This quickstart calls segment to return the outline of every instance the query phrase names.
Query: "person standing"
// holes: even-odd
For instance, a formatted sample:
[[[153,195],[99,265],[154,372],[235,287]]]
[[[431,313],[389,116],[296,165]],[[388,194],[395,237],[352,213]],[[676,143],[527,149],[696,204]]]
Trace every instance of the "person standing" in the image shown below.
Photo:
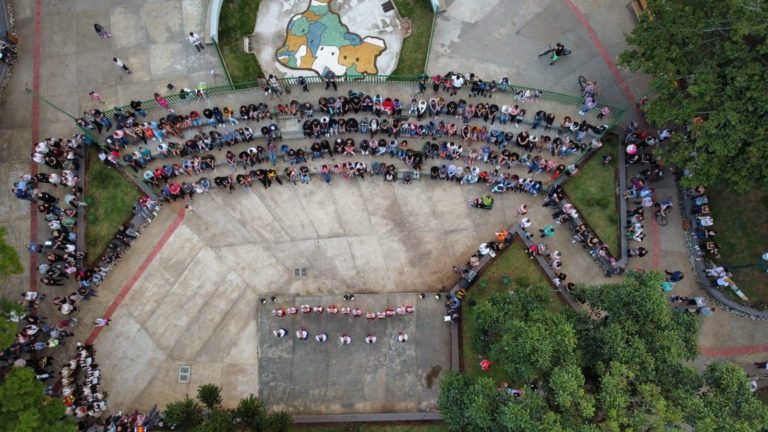
[[[330,86],[333,86],[334,90],[334,91],[338,91],[337,86],[337,77],[335,73],[331,70],[327,70],[325,74],[324,73],[325,86],[325,90],[328,90]]]
[[[100,37],[104,38],[108,38],[112,36],[108,31],[108,30],[99,24],[98,23],[94,23],[94,28],[96,32]]]
[[[102,97],[99,93],[94,90],[90,90],[92,91],[89,91],[89,95],[92,101],[95,102],[99,102],[103,104],[106,104]]]
[[[303,76],[299,76],[298,79],[298,83],[301,87],[303,92],[309,92],[307,80]]]
[[[188,38],[191,44],[196,48],[197,52],[200,52],[205,49],[204,45],[199,35],[193,32],[189,32]]]
[[[131,74],[131,71],[129,67],[120,59],[114,56],[113,61],[117,67],[129,74]]]
[[[110,318],[96,318],[94,321],[94,325],[98,327],[102,327],[107,326],[110,324],[111,320]]]

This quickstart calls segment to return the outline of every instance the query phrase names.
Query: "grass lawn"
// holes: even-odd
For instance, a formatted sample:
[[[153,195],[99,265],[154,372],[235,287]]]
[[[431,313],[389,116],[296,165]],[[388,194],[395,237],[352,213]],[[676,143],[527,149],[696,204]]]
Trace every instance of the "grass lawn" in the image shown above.
[[[131,217],[133,213],[132,207],[140,195],[139,191],[115,169],[109,168],[99,160],[95,151],[91,151],[86,170],[87,186],[86,201],[89,205],[87,209],[86,220],[87,225],[85,242],[89,260],[95,260],[107,246],[109,242],[117,230],[118,226],[127,222]]]
[[[412,30],[411,36],[404,40],[399,56],[397,68],[391,75],[408,76],[416,76],[420,75],[424,72],[428,53],[433,19],[434,15],[430,0],[393,0],[402,18],[409,18],[411,22]]]
[[[756,392],[758,397],[764,404],[768,404],[768,387],[763,387],[765,388],[760,389]]]
[[[616,191],[616,157],[620,138],[612,134],[605,137],[604,141],[605,145],[583,166],[579,170],[576,176],[568,181],[564,187],[566,192],[586,222],[608,246],[611,253],[617,257],[619,253],[619,220]],[[606,153],[614,157],[608,166],[603,165],[602,158]]]
[[[768,251],[768,215],[765,211],[768,207],[768,191],[754,190],[744,194],[738,194],[729,189],[711,190],[708,195],[717,233],[715,240],[721,246],[721,258],[716,262],[729,268],[734,275],[733,280],[750,299],[753,306],[764,309],[768,307],[768,274],[756,266],[760,261],[762,254]]]
[[[246,53],[243,49],[243,37],[253,33],[260,0],[225,0],[222,5],[219,23],[219,46],[233,82],[237,83],[253,81],[264,76],[255,54]]]
[[[446,432],[449,430],[444,424],[425,424],[403,425],[369,425],[349,424],[347,425],[313,426],[293,426],[291,429],[292,432]]]
[[[533,285],[542,285],[549,286],[549,282],[544,273],[534,261],[528,258],[527,254],[522,250],[522,242],[517,240],[498,256],[482,273],[479,279],[468,292],[464,305],[471,299],[478,302],[489,298],[494,292],[512,290],[516,287],[525,287]],[[472,317],[473,309],[465,306],[462,313],[461,330],[462,353],[464,362],[463,371],[469,376],[474,378],[484,375],[488,375],[498,382],[504,379],[502,369],[492,367],[489,373],[482,372],[480,367],[481,355],[474,350],[472,341],[478,336],[478,332],[473,323]],[[558,293],[552,292],[550,307],[551,312],[558,312],[566,307],[560,299]]]

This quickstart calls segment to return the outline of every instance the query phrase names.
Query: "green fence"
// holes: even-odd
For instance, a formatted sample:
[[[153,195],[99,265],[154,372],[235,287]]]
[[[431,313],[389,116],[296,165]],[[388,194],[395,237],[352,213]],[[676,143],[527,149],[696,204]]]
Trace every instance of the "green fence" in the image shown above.
[[[510,84],[498,86],[498,91],[503,93],[536,92],[541,100],[556,102],[560,104],[581,106],[584,102],[583,97],[524,86]],[[348,75],[337,78],[337,83],[364,84],[405,84],[418,85],[419,76],[373,75]],[[266,85],[266,80],[227,84],[219,86],[205,88],[203,91],[207,97],[226,95],[246,91],[256,90],[263,91]],[[170,105],[176,105],[197,100],[195,93],[187,93],[164,96]],[[611,109],[613,120],[611,128],[626,110],[606,104],[598,103],[596,111],[606,106]],[[286,77],[278,80],[283,87],[295,87],[299,85],[297,77]],[[159,108],[159,103],[152,99],[142,102],[143,109],[148,110]],[[323,84],[323,79],[318,76],[309,76],[305,78],[309,85]],[[114,118],[115,109],[104,112],[109,118]],[[127,106],[116,108],[124,111],[131,109]]]
[[[214,38],[212,38],[212,42],[216,50],[219,60],[226,75],[227,81],[231,86],[232,82],[231,76],[228,69],[225,61],[224,60],[223,55],[218,44],[217,40]]]

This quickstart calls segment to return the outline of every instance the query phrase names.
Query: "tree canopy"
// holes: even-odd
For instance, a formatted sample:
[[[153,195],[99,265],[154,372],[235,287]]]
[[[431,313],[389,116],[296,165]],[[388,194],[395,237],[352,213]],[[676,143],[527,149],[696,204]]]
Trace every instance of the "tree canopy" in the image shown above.
[[[0,284],[8,276],[21,274],[23,272],[24,268],[19,258],[17,251],[11,245],[6,242],[5,237],[7,230],[5,227],[0,227]]]
[[[442,378],[439,408],[451,430],[494,431],[645,431],[682,430],[689,426],[699,430],[760,430],[755,425],[768,424],[768,409],[750,392],[745,371],[731,364],[714,364],[703,374],[683,364],[697,355],[698,318],[692,313],[672,310],[662,293],[661,286],[664,279],[661,274],[629,272],[621,283],[577,288],[574,295],[586,305],[583,310],[555,314],[547,310],[546,287],[533,287],[495,294],[477,304],[471,316],[482,337],[474,342],[480,352],[502,370],[507,384],[495,383],[488,375],[476,378],[451,371]]]
[[[45,396],[45,385],[36,380],[34,372],[31,368],[13,368],[0,386],[0,423],[3,431],[16,432],[74,432],[78,429],[75,424],[68,421],[65,416],[65,406],[59,399]]]
[[[670,125],[686,126],[691,133],[674,133],[666,153],[667,161],[688,169],[691,176],[683,180],[690,185],[701,184],[710,185],[724,183],[740,191],[768,184],[768,167],[763,160],[768,151],[768,101],[765,97],[768,93],[768,26],[765,21],[768,11],[768,3],[736,0],[648,0],[649,14],[641,17],[639,25],[627,38],[630,48],[621,55],[621,63],[636,71],[641,71],[653,77],[652,85],[655,91],[646,110],[649,120],[661,126]]]
[[[290,415],[281,411],[272,411],[265,407],[261,401],[252,394],[240,400],[237,408],[233,410],[222,409],[221,387],[214,384],[201,384],[197,390],[197,398],[203,405],[187,396],[183,399],[169,404],[164,411],[168,423],[176,430],[192,432],[229,432],[240,431],[263,432],[288,432],[292,419]]]

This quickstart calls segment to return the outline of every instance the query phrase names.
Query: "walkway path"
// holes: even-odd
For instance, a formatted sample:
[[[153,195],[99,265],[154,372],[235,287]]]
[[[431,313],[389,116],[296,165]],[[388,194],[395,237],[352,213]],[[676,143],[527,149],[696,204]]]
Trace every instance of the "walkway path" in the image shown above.
[[[615,66],[618,56],[627,46],[624,36],[635,27],[635,19],[625,2],[606,0],[516,0],[503,4],[511,14],[498,13],[502,8],[501,0],[481,0],[469,3],[447,0],[448,10],[438,17],[429,64],[429,74],[457,70],[457,65],[472,64],[471,72],[493,79],[507,75],[510,80],[572,93],[578,90],[577,79],[579,75],[598,81],[601,90],[600,99],[617,106],[632,107],[621,123],[641,120],[633,108],[634,99],[648,92],[648,77],[631,73]],[[710,354],[717,353],[717,358],[730,357],[742,363],[768,359],[768,332],[764,331],[766,323],[736,317],[719,310],[714,316],[703,320],[700,340],[704,362],[711,361]],[[668,226],[659,228],[651,219],[646,225],[649,236],[642,245],[652,252],[647,258],[630,260],[629,268],[681,270],[689,274],[670,295],[705,295],[696,286],[690,266],[679,213],[674,211]],[[551,67],[537,55],[559,40],[575,52]],[[667,174],[667,179],[655,185],[658,197],[677,196],[672,176]],[[572,256],[568,243],[559,241],[557,234],[553,241],[556,247]],[[583,260],[584,269],[590,268],[591,258]]]
[[[19,176],[36,168],[30,165],[31,143],[42,137],[67,137],[77,132],[69,118],[29,95],[24,88],[36,90],[58,107],[76,116],[84,110],[94,107],[88,96],[88,90],[98,90],[110,106],[127,104],[131,99],[149,99],[155,91],[165,95],[167,83],[193,88],[203,81],[214,86],[211,70],[224,75],[214,49],[209,49],[198,55],[185,36],[190,31],[202,32],[208,0],[177,0],[144,2],[140,5],[130,5],[121,0],[88,1],[11,0],[18,30],[18,50],[20,55],[0,104],[0,169],[3,184],[9,187]],[[0,286],[0,294],[15,296],[36,282],[36,263],[28,260],[25,250],[31,237],[30,231],[37,231],[37,220],[29,205],[7,195],[0,203],[0,225],[8,228],[8,241],[20,251],[27,271],[24,275],[10,278]],[[134,71],[131,75],[123,75],[112,63],[113,56],[121,57]],[[109,39],[99,39],[92,26],[97,22],[108,28],[115,35]]]

